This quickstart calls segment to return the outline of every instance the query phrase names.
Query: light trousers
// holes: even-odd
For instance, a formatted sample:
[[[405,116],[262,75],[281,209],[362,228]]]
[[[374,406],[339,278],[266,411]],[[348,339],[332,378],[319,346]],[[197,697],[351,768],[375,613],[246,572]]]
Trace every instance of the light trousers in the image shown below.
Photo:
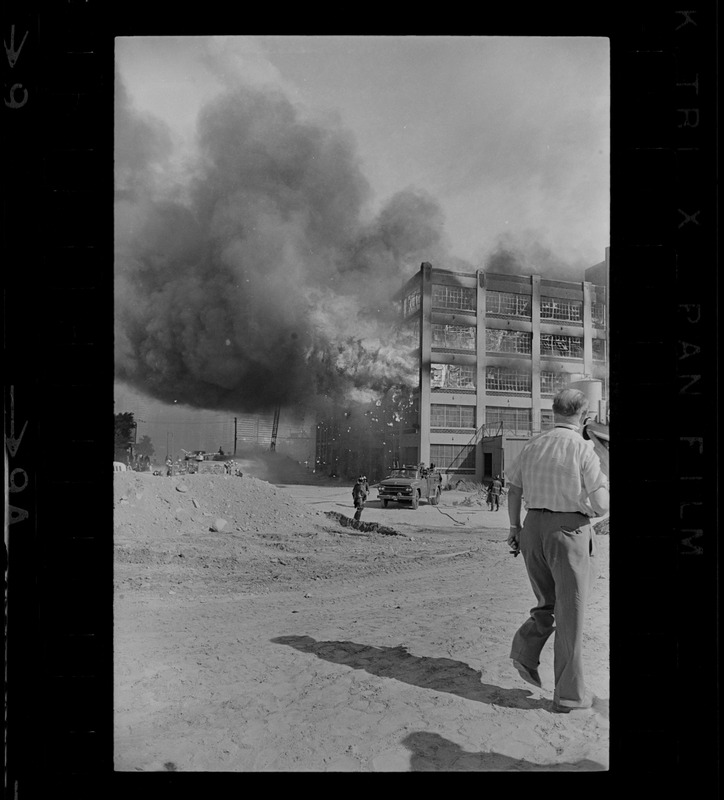
[[[582,514],[528,510],[520,536],[520,547],[537,604],[530,612],[530,616],[514,635],[510,657],[531,668],[538,667],[543,646],[554,631],[554,702],[571,707],[584,705],[586,694],[583,666],[582,647],[585,608],[593,573],[592,557],[595,551],[594,533],[588,519]]]

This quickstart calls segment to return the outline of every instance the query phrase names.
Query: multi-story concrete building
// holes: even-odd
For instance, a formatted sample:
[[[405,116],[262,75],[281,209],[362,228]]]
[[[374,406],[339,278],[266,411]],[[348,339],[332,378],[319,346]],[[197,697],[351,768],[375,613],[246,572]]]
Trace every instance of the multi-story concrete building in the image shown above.
[[[552,398],[560,388],[576,383],[593,401],[591,409],[603,422],[608,394],[608,251],[605,260],[585,271],[583,281],[559,281],[536,275],[511,275],[488,272],[458,273],[424,264],[395,297],[400,306],[400,342],[418,363],[419,384],[403,405],[388,395],[367,409],[338,408],[330,417],[318,420],[316,439],[316,468],[349,479],[363,471],[371,480],[380,480],[394,463],[432,463],[445,474],[448,484],[464,478],[481,482],[497,474],[504,476],[505,468],[530,437],[552,425]]]
[[[601,417],[606,415],[608,364],[607,290],[608,252],[605,260],[586,271],[583,282],[551,280],[537,275],[520,276],[486,272],[456,273],[423,263],[419,272],[406,283],[399,294],[403,330],[420,344],[414,355],[419,359],[419,386],[416,407],[400,435],[400,460],[404,463],[433,463],[447,474],[449,482],[465,476],[480,482],[503,471],[530,436],[552,425],[552,397],[563,386],[585,380],[589,396],[598,394],[597,408],[590,409]]]

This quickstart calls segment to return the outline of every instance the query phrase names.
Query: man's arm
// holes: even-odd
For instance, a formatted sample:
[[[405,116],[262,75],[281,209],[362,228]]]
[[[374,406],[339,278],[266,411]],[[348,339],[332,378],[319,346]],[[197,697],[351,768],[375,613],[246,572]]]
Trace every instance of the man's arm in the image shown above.
[[[593,451],[587,459],[583,475],[584,485],[589,492],[588,498],[594,510],[598,516],[603,516],[609,512],[610,497],[608,486],[608,474],[609,464],[608,449],[599,440],[592,437]],[[594,487],[591,492],[588,487]]]
[[[516,551],[519,547],[519,542],[521,526],[520,521],[521,517],[522,495],[522,487],[509,483],[508,496],[508,509],[510,525],[509,534],[507,540],[508,545]]]
[[[609,475],[609,453],[608,449],[593,433],[589,433],[589,436],[592,443],[594,452],[598,455],[600,464],[601,471],[605,474],[608,479]]]
[[[594,510],[598,516],[603,516],[609,512],[610,500],[609,490],[605,487],[601,487],[589,495],[589,499]]]

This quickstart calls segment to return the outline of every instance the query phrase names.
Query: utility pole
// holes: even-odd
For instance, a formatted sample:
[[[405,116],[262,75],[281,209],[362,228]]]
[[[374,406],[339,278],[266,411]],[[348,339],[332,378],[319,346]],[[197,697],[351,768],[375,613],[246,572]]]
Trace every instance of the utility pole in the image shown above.
[[[233,453],[235,457],[237,453],[237,417],[235,417],[234,420],[234,444]]]
[[[272,432],[271,436],[270,451],[276,451],[276,445],[278,432],[280,413],[280,406],[276,406],[274,414]]]

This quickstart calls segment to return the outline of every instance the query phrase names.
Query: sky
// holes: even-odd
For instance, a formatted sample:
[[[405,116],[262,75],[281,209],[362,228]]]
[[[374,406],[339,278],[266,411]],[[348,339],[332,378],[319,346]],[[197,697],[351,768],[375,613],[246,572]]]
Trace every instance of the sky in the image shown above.
[[[233,413],[266,413],[277,404],[311,407],[313,398],[345,395],[367,400],[392,380],[404,382],[409,371],[379,326],[386,321],[385,299],[425,262],[465,272],[501,263],[495,256],[506,252],[517,271],[581,281],[584,269],[603,260],[609,241],[609,42],[601,37],[260,36],[256,37],[137,37],[116,39],[116,359],[118,384],[162,404]]]
[[[609,237],[609,42],[603,37],[316,37],[275,36],[255,38],[139,37],[116,39],[116,61],[135,106],[167,123],[180,149],[193,150],[196,115],[206,100],[238,81],[281,86],[293,100],[322,115],[339,116],[343,125],[353,133],[362,166],[379,202],[410,184],[428,191],[442,204],[454,254],[478,265],[501,235],[533,231],[541,244],[568,261],[601,262]]]

